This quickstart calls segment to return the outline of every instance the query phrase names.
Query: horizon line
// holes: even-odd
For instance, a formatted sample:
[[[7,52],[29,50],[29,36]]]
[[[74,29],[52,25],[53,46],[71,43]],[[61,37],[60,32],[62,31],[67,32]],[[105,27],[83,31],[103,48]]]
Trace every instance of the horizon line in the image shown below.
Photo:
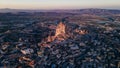
[[[120,9],[114,8],[69,8],[61,9],[63,8],[55,9],[57,8],[49,9],[36,9],[24,8],[0,8],[1,9],[16,10],[74,10],[87,9],[101,9],[114,10],[120,10]]]

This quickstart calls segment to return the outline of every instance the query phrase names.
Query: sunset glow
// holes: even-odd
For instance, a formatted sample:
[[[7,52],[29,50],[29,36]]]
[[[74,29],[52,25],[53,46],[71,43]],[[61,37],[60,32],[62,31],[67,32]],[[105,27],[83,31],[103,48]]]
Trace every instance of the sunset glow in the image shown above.
[[[72,9],[87,8],[107,8],[116,9],[120,9],[120,0],[0,0],[0,8],[7,8],[22,9]]]

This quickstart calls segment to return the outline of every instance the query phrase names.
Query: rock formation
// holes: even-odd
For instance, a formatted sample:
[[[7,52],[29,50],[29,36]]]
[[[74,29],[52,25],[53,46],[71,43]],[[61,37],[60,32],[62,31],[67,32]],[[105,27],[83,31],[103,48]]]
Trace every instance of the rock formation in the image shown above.
[[[61,22],[57,25],[55,35],[53,36],[48,36],[47,40],[48,38],[48,42],[51,42],[55,40],[60,40],[60,41],[65,39],[66,37],[66,28],[65,24],[64,24]]]
[[[57,27],[56,30],[55,36],[62,35],[64,35],[66,33],[65,28],[66,28],[65,24],[64,24],[61,22],[60,22]]]

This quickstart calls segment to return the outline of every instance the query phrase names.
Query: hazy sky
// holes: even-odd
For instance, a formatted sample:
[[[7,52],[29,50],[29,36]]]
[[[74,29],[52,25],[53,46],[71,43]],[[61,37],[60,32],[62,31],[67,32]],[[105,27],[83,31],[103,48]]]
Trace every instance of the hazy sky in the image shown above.
[[[87,8],[107,8],[116,9],[120,9],[120,0],[0,0],[0,8],[7,8],[22,9],[72,9]]]

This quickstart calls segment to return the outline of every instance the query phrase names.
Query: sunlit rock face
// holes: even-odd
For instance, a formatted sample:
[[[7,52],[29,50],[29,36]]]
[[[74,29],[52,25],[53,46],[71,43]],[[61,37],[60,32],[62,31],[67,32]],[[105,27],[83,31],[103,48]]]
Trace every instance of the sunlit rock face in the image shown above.
[[[79,33],[81,35],[87,34],[89,32],[86,30],[77,30],[76,28],[75,32]]]
[[[48,38],[48,40],[46,41],[51,42],[55,40],[55,36],[48,36],[47,40]]]
[[[61,41],[66,39],[67,38],[66,31],[66,25],[62,22],[60,22],[57,27],[56,29],[55,38],[56,39]]]
[[[66,33],[65,30],[66,26],[65,28],[65,24],[64,24],[61,22],[60,22],[57,27],[56,30],[55,37],[57,37],[59,35],[64,35]]]
[[[48,40],[46,41],[51,42],[55,40],[64,40],[66,37],[66,28],[65,24],[64,24],[61,22],[57,25],[55,35],[53,36],[48,36],[47,40],[48,38]]]

